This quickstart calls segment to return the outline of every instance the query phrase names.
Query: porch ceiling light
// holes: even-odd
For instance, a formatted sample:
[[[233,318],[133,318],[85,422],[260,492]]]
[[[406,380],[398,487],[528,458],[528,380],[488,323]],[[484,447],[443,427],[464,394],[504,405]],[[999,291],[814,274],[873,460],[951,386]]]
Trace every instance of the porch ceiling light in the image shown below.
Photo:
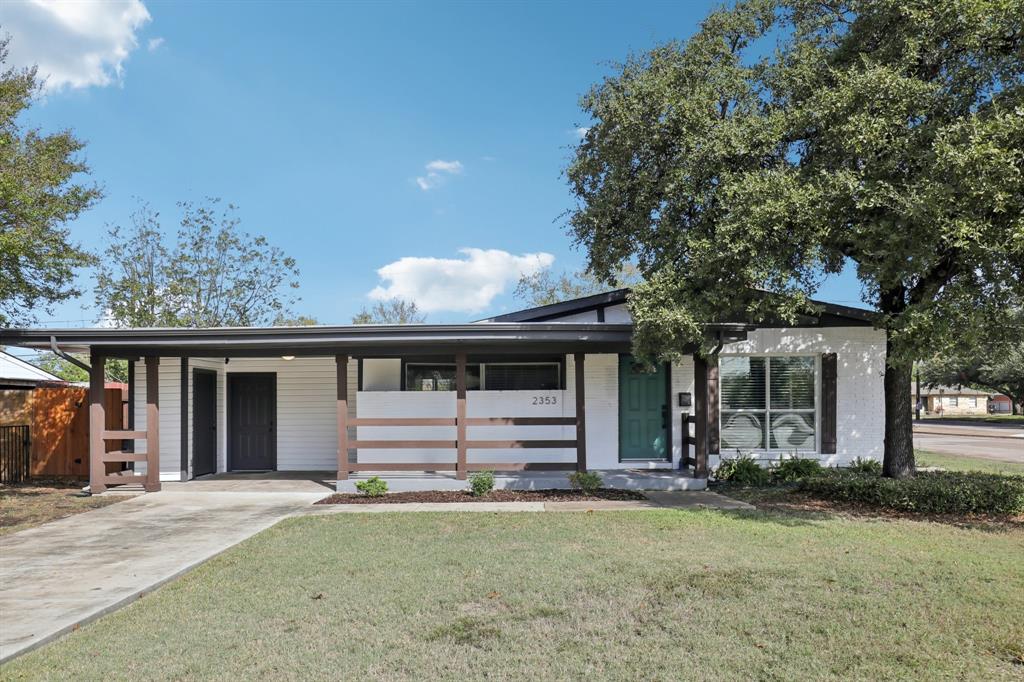
[[[292,355],[284,355],[280,357],[286,361],[294,360],[296,356]]]

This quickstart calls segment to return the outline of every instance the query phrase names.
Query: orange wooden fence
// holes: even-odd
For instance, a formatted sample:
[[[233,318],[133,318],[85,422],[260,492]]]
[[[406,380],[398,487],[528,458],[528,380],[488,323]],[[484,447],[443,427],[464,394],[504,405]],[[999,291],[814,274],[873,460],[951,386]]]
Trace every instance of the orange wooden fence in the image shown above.
[[[89,477],[89,430],[88,389],[79,387],[47,387],[34,389],[31,404],[31,476],[64,476]],[[119,430],[124,428],[123,394],[121,389],[107,387],[104,391],[106,426],[107,430]],[[106,444],[107,451],[121,450],[121,442],[111,441]],[[112,471],[122,468],[120,464],[110,464],[107,470]]]

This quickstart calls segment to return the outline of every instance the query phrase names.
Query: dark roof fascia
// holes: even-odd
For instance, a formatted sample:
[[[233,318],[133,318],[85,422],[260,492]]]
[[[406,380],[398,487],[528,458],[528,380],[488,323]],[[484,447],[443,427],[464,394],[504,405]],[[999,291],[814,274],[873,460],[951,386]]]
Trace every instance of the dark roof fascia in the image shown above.
[[[517,311],[485,319],[479,322],[541,322],[572,314],[580,313],[625,303],[630,290],[626,288],[571,300]],[[819,320],[799,325],[770,322],[758,323],[757,327],[830,326],[870,326],[874,319],[875,311],[814,300],[809,302],[820,308]],[[738,322],[723,322],[723,324],[742,324]]]
[[[629,292],[629,288],[625,288],[561,302],[512,312],[480,320],[480,322],[540,322],[570,314],[585,312],[624,303]]]
[[[632,332],[632,325],[582,324],[528,324],[400,325],[363,325],[324,327],[230,328],[191,329],[7,329],[0,331],[0,344],[49,349],[51,336],[63,350],[78,352],[94,351],[117,357],[152,355],[255,355],[262,356],[278,354],[307,355],[374,353],[399,354],[412,351],[449,352],[459,349],[492,350],[511,348],[532,352],[562,352],[568,350],[590,350],[594,352],[628,350]]]

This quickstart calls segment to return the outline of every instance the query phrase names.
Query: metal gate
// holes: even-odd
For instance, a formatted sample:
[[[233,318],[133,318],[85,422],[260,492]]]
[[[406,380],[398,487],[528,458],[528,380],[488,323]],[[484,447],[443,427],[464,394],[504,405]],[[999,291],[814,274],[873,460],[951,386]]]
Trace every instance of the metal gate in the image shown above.
[[[29,477],[30,459],[30,429],[28,425],[6,425],[0,427],[0,483],[10,484],[24,482]]]

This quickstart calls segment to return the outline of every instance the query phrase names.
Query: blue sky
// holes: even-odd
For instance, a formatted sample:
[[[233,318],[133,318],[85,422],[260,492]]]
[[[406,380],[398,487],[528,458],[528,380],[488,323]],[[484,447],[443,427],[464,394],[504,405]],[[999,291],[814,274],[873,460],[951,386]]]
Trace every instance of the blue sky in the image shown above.
[[[139,198],[150,203],[172,228],[176,201],[214,195],[239,206],[244,230],[264,235],[299,261],[302,300],[294,310],[325,323],[345,323],[375,295],[417,293],[432,322],[462,321],[518,307],[511,294],[517,272],[549,264],[556,270],[580,268],[584,254],[573,249],[560,217],[573,203],[562,174],[584,120],[578,98],[630,53],[691,34],[713,3],[287,3],[79,3],[57,11],[9,1],[0,8],[0,26],[12,36],[12,63],[38,62],[51,75],[50,90],[25,121],[49,131],[69,127],[88,143],[86,157],[107,196],[72,225],[73,237],[93,250],[101,246],[106,223],[125,223]],[[97,315],[89,292],[81,299],[60,306],[42,322],[83,324]],[[818,297],[851,305],[860,301],[856,279],[849,273],[826,284]],[[91,275],[83,272],[83,287],[91,290]]]

